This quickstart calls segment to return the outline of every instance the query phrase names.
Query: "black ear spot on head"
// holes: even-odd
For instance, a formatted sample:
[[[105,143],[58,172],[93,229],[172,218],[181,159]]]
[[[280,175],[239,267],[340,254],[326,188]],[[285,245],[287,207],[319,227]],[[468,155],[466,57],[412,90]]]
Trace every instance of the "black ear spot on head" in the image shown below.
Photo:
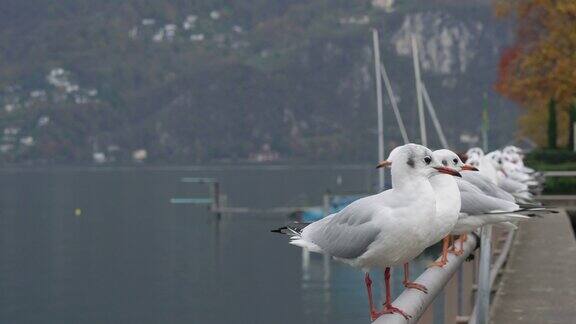
[[[415,163],[414,158],[410,157],[410,159],[409,157],[406,163],[411,167],[414,167],[415,165]]]
[[[449,165],[448,164],[446,160],[442,160],[442,164],[445,166]]]

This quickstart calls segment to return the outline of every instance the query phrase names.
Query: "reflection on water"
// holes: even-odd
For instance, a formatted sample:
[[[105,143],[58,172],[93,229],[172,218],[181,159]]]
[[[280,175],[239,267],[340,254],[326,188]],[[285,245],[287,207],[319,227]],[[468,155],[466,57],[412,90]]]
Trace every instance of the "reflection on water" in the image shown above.
[[[268,231],[288,221],[285,217],[270,215],[225,215],[219,220],[204,207],[169,204],[170,198],[179,196],[200,197],[206,195],[205,188],[179,183],[180,178],[186,176],[206,176],[218,178],[231,206],[250,206],[262,208],[278,206],[321,204],[323,192],[365,192],[370,185],[370,168],[287,168],[189,169],[94,169],[0,170],[0,323],[229,323],[367,323],[367,305],[362,272],[315,254],[304,256],[299,248],[287,244],[287,238]],[[414,276],[421,272],[426,261],[415,263]],[[380,283],[383,275],[373,271],[374,282]],[[402,273],[395,270],[396,283]],[[395,295],[402,289],[395,284]]]

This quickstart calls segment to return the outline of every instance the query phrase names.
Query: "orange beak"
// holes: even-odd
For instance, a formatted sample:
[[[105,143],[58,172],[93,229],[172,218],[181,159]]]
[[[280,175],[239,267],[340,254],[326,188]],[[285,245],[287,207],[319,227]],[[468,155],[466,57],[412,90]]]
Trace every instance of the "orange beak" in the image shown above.
[[[460,173],[457,171],[453,169],[445,167],[434,167],[438,172],[454,176],[461,177],[462,177]]]
[[[462,168],[462,170],[473,171],[480,171],[477,168],[468,164],[464,164]]]
[[[387,160],[384,160],[380,162],[376,167],[377,169],[380,168],[390,167],[392,163],[393,162],[391,162]]]

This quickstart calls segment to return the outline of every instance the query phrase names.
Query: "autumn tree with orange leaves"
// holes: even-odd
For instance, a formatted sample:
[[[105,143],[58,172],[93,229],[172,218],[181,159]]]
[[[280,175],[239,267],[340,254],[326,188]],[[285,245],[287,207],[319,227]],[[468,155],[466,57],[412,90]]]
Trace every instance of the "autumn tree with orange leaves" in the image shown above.
[[[559,145],[564,145],[568,139],[569,115],[570,108],[576,99],[576,0],[496,0],[495,5],[497,16],[515,18],[517,26],[515,43],[502,54],[499,65],[499,72],[496,88],[499,93],[517,102],[528,111],[520,119],[520,133],[531,138],[541,145],[546,143],[546,122],[548,113],[547,104],[552,100],[556,101],[558,112]]]

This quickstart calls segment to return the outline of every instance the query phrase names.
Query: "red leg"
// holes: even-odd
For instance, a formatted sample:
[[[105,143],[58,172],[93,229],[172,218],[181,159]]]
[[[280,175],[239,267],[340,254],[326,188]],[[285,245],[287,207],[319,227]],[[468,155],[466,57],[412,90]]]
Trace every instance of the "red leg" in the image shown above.
[[[447,263],[448,262],[447,258],[449,241],[449,236],[448,236],[443,239],[443,242],[442,255],[439,261],[436,261],[430,264],[429,267],[437,266],[442,267],[444,267]]]
[[[409,263],[405,263],[404,266],[404,279],[403,283],[404,287],[409,288],[411,288],[419,290],[425,293],[428,293],[427,287],[424,286],[424,285],[413,282],[410,282],[409,277]]]
[[[368,271],[365,276],[365,282],[368,296],[370,312],[371,320],[373,321],[378,318],[381,314],[377,311],[375,310],[373,301],[372,290],[372,279],[371,281]]]
[[[407,320],[412,317],[403,311],[393,306],[392,305],[391,301],[390,280],[390,269],[388,266],[385,270],[385,282],[386,298],[384,304],[384,308],[381,314],[391,314],[396,313],[401,315]]]

